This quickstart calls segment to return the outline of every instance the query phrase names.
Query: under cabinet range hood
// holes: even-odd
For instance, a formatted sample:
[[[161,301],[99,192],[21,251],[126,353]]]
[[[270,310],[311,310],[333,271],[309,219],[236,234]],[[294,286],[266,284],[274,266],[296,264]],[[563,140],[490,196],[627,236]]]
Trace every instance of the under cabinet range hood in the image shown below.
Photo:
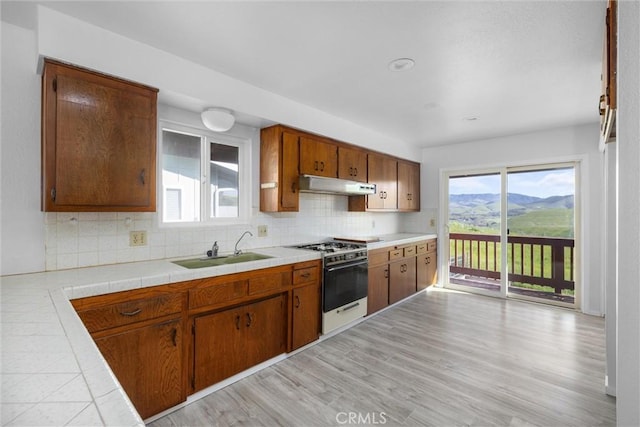
[[[299,179],[299,191],[303,192],[333,194],[350,195],[368,195],[376,193],[376,184],[365,183],[335,178],[331,178],[308,175],[302,175]]]

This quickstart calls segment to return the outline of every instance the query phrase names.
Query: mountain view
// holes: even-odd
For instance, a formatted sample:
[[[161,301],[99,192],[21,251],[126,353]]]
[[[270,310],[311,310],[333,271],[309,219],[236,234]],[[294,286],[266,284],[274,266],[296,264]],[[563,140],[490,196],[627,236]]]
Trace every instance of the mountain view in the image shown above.
[[[573,238],[574,218],[574,195],[542,197],[531,196],[515,193],[508,193],[508,227],[511,235],[521,235],[547,237],[560,237]],[[484,193],[482,194],[451,194],[449,200],[449,208],[450,228],[451,232],[500,234],[500,194]]]

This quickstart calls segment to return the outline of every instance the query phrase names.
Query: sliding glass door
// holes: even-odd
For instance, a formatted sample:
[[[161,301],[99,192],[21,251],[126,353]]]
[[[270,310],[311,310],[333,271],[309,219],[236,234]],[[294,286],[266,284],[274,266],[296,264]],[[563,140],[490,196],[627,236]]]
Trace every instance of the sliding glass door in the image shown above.
[[[507,168],[485,171],[454,172],[447,174],[446,206],[447,218],[447,234],[449,254],[448,276],[444,282],[447,287],[496,296],[519,298],[574,307],[576,299],[576,260],[575,227],[577,213],[575,208],[577,164],[568,163],[531,167]]]
[[[512,168],[507,171],[508,205],[507,214],[508,243],[507,248],[509,281],[508,292],[510,296],[547,302],[556,302],[573,305],[575,300],[575,165],[559,165],[552,167],[543,167],[536,169],[520,169]]]
[[[479,173],[455,174],[448,177],[448,231],[450,256],[449,271],[449,284],[455,287],[470,288],[478,293],[504,295],[501,279],[502,261],[501,235],[502,213],[502,175],[500,171],[486,171]]]

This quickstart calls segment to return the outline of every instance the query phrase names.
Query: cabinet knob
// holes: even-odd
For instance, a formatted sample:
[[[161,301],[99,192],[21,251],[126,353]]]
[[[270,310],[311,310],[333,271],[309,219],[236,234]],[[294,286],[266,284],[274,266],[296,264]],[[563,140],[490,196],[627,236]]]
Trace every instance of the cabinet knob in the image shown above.
[[[249,327],[250,327],[253,321],[253,314],[249,313],[246,313],[247,321],[246,326]]]
[[[240,315],[236,315],[235,323],[236,325],[236,329],[239,330],[240,330]]]
[[[296,301],[295,308],[299,308],[300,306],[300,299],[298,295],[296,295]]]
[[[146,169],[142,169],[140,173],[140,180],[142,185],[145,185],[145,179]]]
[[[177,328],[173,328],[172,331],[172,335],[171,339],[174,347],[177,347]]]

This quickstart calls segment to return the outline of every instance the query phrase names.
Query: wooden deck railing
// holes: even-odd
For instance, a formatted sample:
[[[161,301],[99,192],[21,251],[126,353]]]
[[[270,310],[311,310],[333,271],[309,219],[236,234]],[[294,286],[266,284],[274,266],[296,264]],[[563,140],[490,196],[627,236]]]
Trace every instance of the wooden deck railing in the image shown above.
[[[551,287],[556,294],[561,294],[563,289],[574,290],[575,286],[574,275],[574,240],[562,238],[508,236],[507,253],[509,281]],[[501,253],[500,236],[494,235],[450,233],[450,272],[470,275],[477,277],[493,279],[500,279],[501,263]]]

